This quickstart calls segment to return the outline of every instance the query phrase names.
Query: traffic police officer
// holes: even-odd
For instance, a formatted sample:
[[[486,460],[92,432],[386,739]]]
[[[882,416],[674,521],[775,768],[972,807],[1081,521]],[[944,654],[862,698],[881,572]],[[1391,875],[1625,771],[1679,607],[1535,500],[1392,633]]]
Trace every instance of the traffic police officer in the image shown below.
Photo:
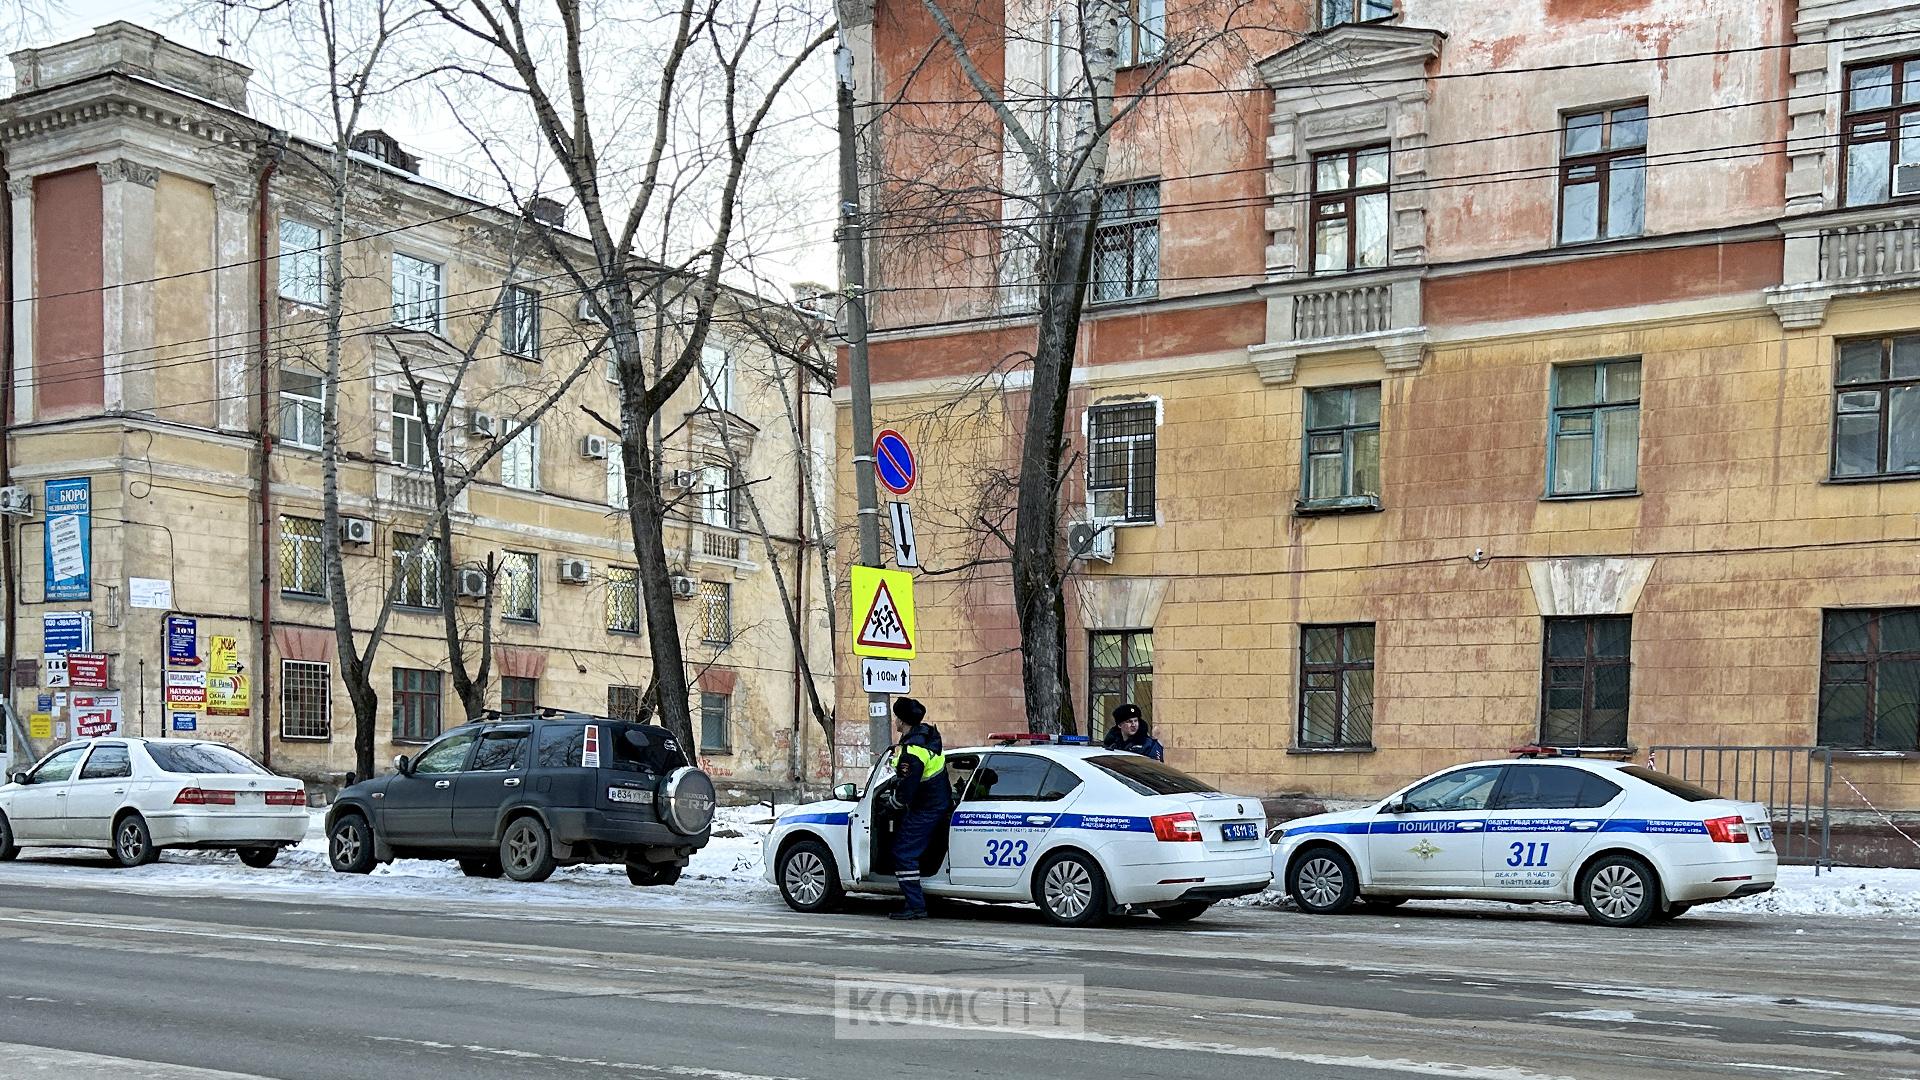
[[[902,697],[892,703],[899,738],[893,760],[894,779],[890,799],[901,814],[893,845],[894,872],[904,900],[903,909],[890,916],[895,919],[924,919],[928,914],[921,879],[920,861],[936,828],[944,821],[951,807],[951,790],[946,776],[942,739],[937,727],[924,723],[926,708],[914,698]]]

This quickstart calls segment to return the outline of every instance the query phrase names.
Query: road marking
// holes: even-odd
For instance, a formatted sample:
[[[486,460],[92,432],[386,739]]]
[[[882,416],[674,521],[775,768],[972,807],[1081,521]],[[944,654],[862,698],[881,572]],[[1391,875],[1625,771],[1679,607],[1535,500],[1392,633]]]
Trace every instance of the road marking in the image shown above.
[[[747,1073],[682,1065],[623,1062],[561,1055],[545,1054],[529,1051],[472,1044],[457,1044],[384,1036],[364,1036],[368,1041],[390,1043],[441,1051],[453,1051],[533,1062],[541,1062],[619,1070],[660,1076],[685,1077],[694,1080],[797,1080],[797,1078]]]
[[[212,931],[150,925],[52,918],[31,919],[0,916],[0,923],[15,923],[44,928],[59,927],[100,929],[218,939],[225,941],[237,940],[264,943],[350,949],[378,952],[403,951],[394,947],[323,939],[299,938],[275,935],[237,933],[231,930]]]
[[[255,1074],[244,1074],[168,1063],[101,1055],[23,1044],[0,1043],[0,1059],[6,1062],[6,1077],[45,1077],[63,1080],[212,1080],[267,1080]]]

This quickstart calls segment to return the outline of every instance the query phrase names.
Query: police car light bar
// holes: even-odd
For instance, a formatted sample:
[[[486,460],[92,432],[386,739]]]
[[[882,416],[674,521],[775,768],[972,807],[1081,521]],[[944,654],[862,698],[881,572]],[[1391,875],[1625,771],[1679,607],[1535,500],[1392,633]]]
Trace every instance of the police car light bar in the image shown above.
[[[1533,744],[1521,746],[1512,748],[1509,751],[1517,756],[1528,758],[1555,757],[1570,757],[1577,758],[1582,756],[1578,749],[1544,746]]]
[[[988,740],[1004,745],[1021,744],[1044,745],[1090,745],[1090,737],[1082,735],[1050,735],[1042,733],[1014,732],[989,734]]]

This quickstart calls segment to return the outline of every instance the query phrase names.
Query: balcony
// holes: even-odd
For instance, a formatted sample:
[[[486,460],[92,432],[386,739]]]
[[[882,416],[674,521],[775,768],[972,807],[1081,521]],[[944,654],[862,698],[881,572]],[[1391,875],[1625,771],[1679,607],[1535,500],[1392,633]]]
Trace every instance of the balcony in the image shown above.
[[[383,464],[376,472],[376,502],[393,511],[425,514],[434,511],[436,503],[431,475],[423,471]],[[464,517],[468,511],[467,489],[463,488],[455,495],[448,512],[456,518]],[[450,483],[456,481],[450,476]]]
[[[1920,204],[1896,203],[1792,218],[1784,222],[1783,284],[1768,290],[1768,301],[1786,329],[1809,329],[1821,326],[1833,298],[1920,287]]]
[[[696,526],[689,537],[688,552],[690,561],[728,567],[740,575],[757,568],[751,561],[751,546],[747,537],[727,529],[710,526]]]
[[[1340,354],[1374,354],[1389,371],[1417,370],[1424,359],[1427,335],[1421,321],[1420,280],[1419,270],[1386,270],[1357,275],[1299,278],[1267,285],[1261,290],[1268,300],[1267,341],[1248,350],[1255,365],[1266,383],[1286,383],[1292,380],[1302,359]]]

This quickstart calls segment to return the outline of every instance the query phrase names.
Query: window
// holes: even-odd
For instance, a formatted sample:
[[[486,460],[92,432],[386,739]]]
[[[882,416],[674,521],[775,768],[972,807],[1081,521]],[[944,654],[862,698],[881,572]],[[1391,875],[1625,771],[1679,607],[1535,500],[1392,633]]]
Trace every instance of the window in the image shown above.
[[[1299,747],[1326,748],[1370,747],[1374,700],[1375,628],[1372,624],[1303,627],[1298,742]]]
[[[87,747],[83,746],[76,746],[60,750],[43,760],[30,777],[29,783],[50,783],[69,781]]]
[[[504,619],[523,621],[538,621],[539,584],[537,556],[526,552],[508,551],[503,553],[500,569],[501,613]]]
[[[280,576],[282,593],[318,598],[325,595],[322,552],[322,521],[281,515],[280,520]]]
[[[501,699],[500,712],[502,716],[520,716],[534,714],[537,710],[538,679],[504,676],[501,680]]]
[[[463,733],[449,736],[420,754],[414,764],[414,772],[421,775],[444,775],[463,771],[475,737],[471,734]]]
[[[391,458],[394,463],[413,468],[426,468],[430,462],[427,449],[428,427],[434,414],[431,404],[407,395],[395,394],[391,398],[392,438]]]
[[[1508,767],[1504,780],[1488,809],[1494,810],[1592,809],[1605,806],[1622,793],[1622,788],[1603,777],[1591,772],[1566,766],[1517,763]]]
[[[392,258],[392,322],[399,327],[436,333],[440,331],[443,311],[442,270],[441,265],[396,252]]]
[[[1631,492],[1637,487],[1637,461],[1640,421],[1641,365],[1638,358],[1554,369],[1549,461],[1549,495],[1577,495]]]
[[[1319,0],[1320,26],[1326,28],[1348,23],[1362,22],[1390,18],[1394,12],[1392,0]]]
[[[281,736],[288,739],[331,739],[331,725],[330,665],[326,663],[287,659],[282,661],[280,687],[281,721]]]
[[[487,732],[481,736],[468,771],[517,771],[525,766],[528,748],[533,733],[529,730]]]
[[[441,672],[397,667],[393,669],[393,741],[427,743],[439,734],[441,719]]]
[[[1835,478],[1920,473],[1920,336],[1897,337],[1840,342],[1837,361],[1831,473]],[[1920,78],[1920,64],[1916,64],[1916,76]]]
[[[282,368],[279,373],[279,440],[284,443],[309,449],[319,449],[323,446],[324,384],[321,376],[314,373]]]
[[[1086,758],[1087,763],[1118,780],[1141,796],[1205,793],[1217,791],[1214,787],[1161,762],[1140,755],[1124,754]]]
[[[96,743],[79,774],[78,780],[127,778],[131,776],[131,763],[129,750],[125,744]]]
[[[1645,101],[1608,110],[1598,110],[1565,116],[1561,170],[1561,202],[1560,243],[1568,244],[1639,235],[1643,230],[1648,107]]]
[[[539,767],[545,769],[582,767],[585,725],[550,725],[540,727],[536,753]]]
[[[1159,180],[1149,180],[1110,187],[1101,192],[1098,220],[1094,236],[1092,302],[1105,302],[1155,296],[1159,278]]]
[[[239,752],[222,744],[165,740],[144,743],[145,749],[157,767],[166,772],[190,774],[237,774],[276,775]]]
[[[624,453],[624,446],[617,441],[609,440],[606,470],[607,503],[610,508],[624,510],[629,508],[629,503]]]
[[[702,580],[699,586],[700,614],[702,640],[708,644],[725,645],[732,641],[730,583]]]
[[[501,482],[507,486],[530,491],[539,490],[539,468],[540,434],[538,425],[529,425],[501,448]]]
[[[441,585],[438,543],[416,535],[394,532],[393,537],[393,554],[396,596],[394,602],[397,606],[437,610],[441,603],[440,589]]]
[[[731,352],[723,347],[712,344],[702,346],[699,373],[701,383],[701,401],[704,408],[726,411],[733,409],[733,365]]]
[[[607,716],[612,719],[635,723],[642,722],[643,689],[635,686],[609,685],[607,693]]]
[[[1090,407],[1087,413],[1088,447],[1087,485],[1090,514],[1098,520],[1150,523],[1155,520],[1155,469],[1158,404],[1150,401]]]
[[[1486,809],[1501,774],[1508,766],[1490,765],[1456,770],[1419,784],[1404,795],[1401,801],[1407,812],[1460,812]]]
[[[1334,273],[1387,266],[1389,259],[1389,149],[1383,145],[1314,155],[1313,164],[1311,218],[1312,267],[1315,273]]]
[[[1077,789],[1080,780],[1069,771],[1044,758],[1024,754],[994,753],[987,755],[973,773],[962,798],[962,802],[1007,801],[1039,802],[1056,800]]]
[[[1869,205],[1920,193],[1920,91],[1920,57],[1848,66],[1845,75],[1842,130],[1844,154],[1843,203],[1848,206]]]
[[[1824,619],[1818,735],[1820,745],[1846,749],[1920,751],[1915,715],[1920,714],[1920,608],[1828,611]]]
[[[1547,618],[1541,738],[1542,745],[1573,747],[1621,747],[1627,744],[1630,676],[1631,618],[1613,617]]]
[[[730,709],[731,699],[729,695],[706,692],[702,692],[700,711],[700,751],[705,752],[729,753],[731,748],[730,733]]]
[[[315,307],[325,303],[324,235],[318,227],[296,220],[283,218],[279,224],[278,291],[280,298]]]
[[[1378,507],[1380,490],[1380,385],[1375,385],[1307,391],[1305,395],[1304,474],[1303,505],[1365,504]]]
[[[699,492],[699,511],[701,521],[706,525],[730,529],[735,527],[733,508],[733,474],[730,468],[723,466],[707,466],[700,469]]]
[[[1118,63],[1121,68],[1149,62],[1158,58],[1165,52],[1166,24],[1165,0],[1129,0],[1128,14],[1119,29]]]
[[[1089,727],[1101,732],[1111,722],[1112,710],[1123,704],[1133,704],[1139,707],[1148,725],[1152,722],[1153,646],[1151,630],[1112,632],[1094,632],[1091,637],[1089,686],[1091,696],[1089,718]]]
[[[525,359],[536,360],[540,359],[540,297],[538,293],[520,286],[510,286],[505,290],[501,323],[502,351]]]
[[[637,568],[611,567],[607,571],[608,577],[606,604],[607,629],[614,632],[629,633],[638,633],[640,628]]]
[[[1646,766],[1630,765],[1618,770],[1620,774],[1631,776],[1656,787],[1685,801],[1694,802],[1719,800],[1721,796],[1715,791]]]

